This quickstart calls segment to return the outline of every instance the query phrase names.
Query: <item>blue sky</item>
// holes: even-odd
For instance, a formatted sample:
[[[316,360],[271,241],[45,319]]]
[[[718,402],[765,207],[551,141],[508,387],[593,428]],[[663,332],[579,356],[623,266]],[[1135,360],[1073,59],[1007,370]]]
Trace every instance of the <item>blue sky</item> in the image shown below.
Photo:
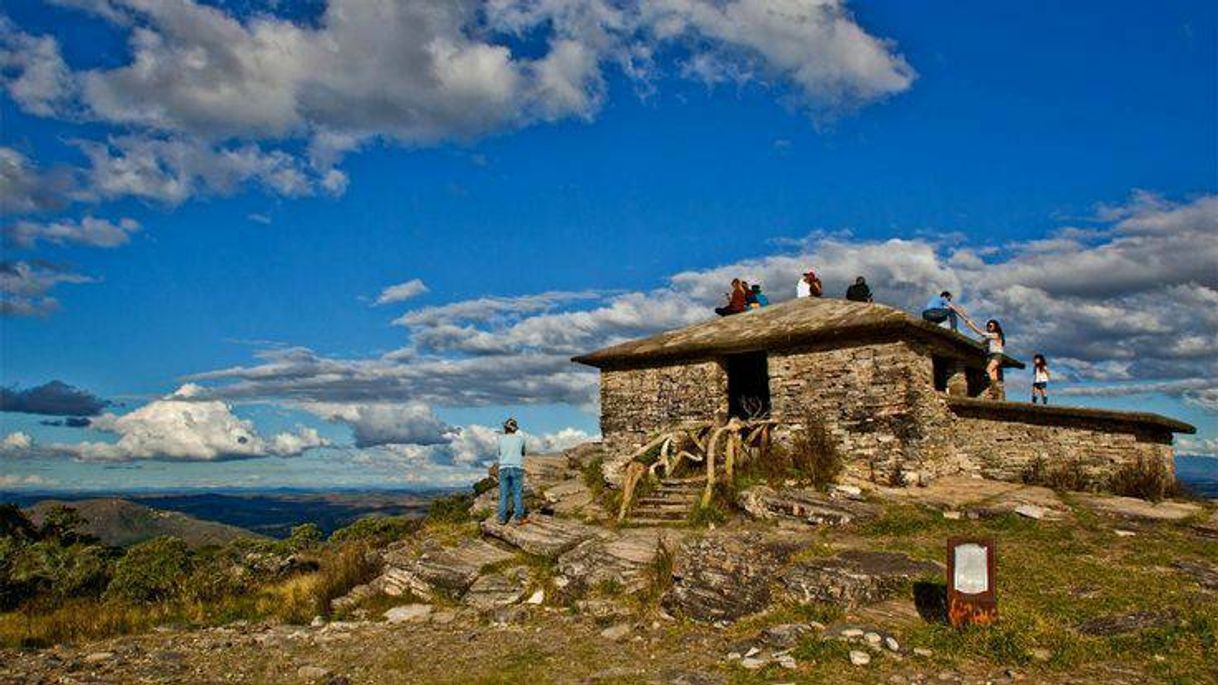
[[[1218,8],[1197,2],[986,5],[735,0],[712,6],[673,0],[605,5],[588,0],[498,4],[462,13],[420,0],[400,17],[376,17],[361,0],[313,3],[293,17],[258,3],[192,4],[148,12],[124,1],[53,4],[20,0],[5,5],[0,44],[5,265],[0,381],[18,391],[58,380],[111,402],[85,429],[42,425],[55,416],[11,411],[0,414],[0,434],[22,434],[0,458],[0,474],[12,487],[270,483],[382,483],[385,474],[411,474],[410,483],[459,481],[476,471],[490,427],[512,412],[548,447],[595,433],[594,376],[564,364],[570,353],[703,318],[721,292],[722,276],[747,271],[782,298],[802,263],[814,263],[835,289],[865,270],[883,301],[913,309],[930,291],[953,286],[972,310],[1004,319],[1017,352],[1047,351],[1061,369],[1063,402],[1150,409],[1197,424],[1190,452],[1218,453],[1215,304],[1218,300]],[[169,409],[206,408],[207,435],[178,435]],[[376,306],[383,289],[417,278],[425,293]],[[374,20],[342,28],[326,12],[338,9]],[[85,218],[109,223],[108,240],[80,229]],[[255,433],[230,454],[232,431]],[[327,41],[334,51],[321,58],[306,46]],[[162,399],[186,383],[195,388],[174,400]],[[428,45],[454,46],[442,61]]]

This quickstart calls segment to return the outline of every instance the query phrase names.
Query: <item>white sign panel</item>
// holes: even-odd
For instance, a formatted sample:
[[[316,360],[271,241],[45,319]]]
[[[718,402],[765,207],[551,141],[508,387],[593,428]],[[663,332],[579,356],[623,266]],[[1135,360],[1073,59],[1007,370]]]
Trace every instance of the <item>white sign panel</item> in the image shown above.
[[[954,586],[957,591],[966,594],[977,594],[985,592],[989,589],[989,581],[987,569],[987,550],[984,546],[973,543],[960,544],[954,548]]]

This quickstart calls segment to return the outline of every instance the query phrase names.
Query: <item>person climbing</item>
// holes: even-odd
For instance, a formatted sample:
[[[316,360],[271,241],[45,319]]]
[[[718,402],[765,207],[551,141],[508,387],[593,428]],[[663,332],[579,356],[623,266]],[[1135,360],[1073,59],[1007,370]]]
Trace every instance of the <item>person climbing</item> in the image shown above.
[[[821,297],[823,293],[823,286],[821,281],[816,275],[814,271],[810,270],[804,273],[797,285],[796,297]]]
[[[509,497],[512,501],[512,512],[516,525],[525,525],[528,521],[523,501],[525,440],[518,432],[518,424],[515,418],[508,418],[503,425],[504,433],[498,438],[498,460],[499,500],[497,519],[502,526],[508,523]]]
[[[984,330],[977,326],[967,315],[964,319],[969,327],[979,334],[983,335],[987,344],[987,363],[986,372],[992,384],[997,384],[1001,379],[1000,372],[1005,344],[1005,335],[999,322],[994,319],[988,320]]]
[[[922,318],[927,321],[938,324],[949,321],[951,330],[958,331],[958,316],[965,316],[967,322],[967,316],[964,311],[952,302],[953,295],[947,290],[941,292],[939,296],[931,298],[926,304],[922,313]]]
[[[746,310],[747,306],[746,297],[743,283],[739,278],[734,278],[731,283],[732,287],[732,291],[726,294],[728,301],[727,305],[723,307],[719,307],[715,309],[716,314],[723,316],[740,313]]]
[[[1047,385],[1050,378],[1050,374],[1044,354],[1036,353],[1033,358],[1033,381],[1031,395],[1032,403],[1036,405],[1038,397],[1047,405]]]
[[[762,287],[758,284],[752,284],[751,291],[753,295],[753,307],[756,308],[764,307],[769,305],[768,297],[762,292]]]
[[[871,291],[863,276],[858,276],[854,284],[848,287],[846,294],[846,299],[850,301],[861,302],[872,302],[873,300]]]

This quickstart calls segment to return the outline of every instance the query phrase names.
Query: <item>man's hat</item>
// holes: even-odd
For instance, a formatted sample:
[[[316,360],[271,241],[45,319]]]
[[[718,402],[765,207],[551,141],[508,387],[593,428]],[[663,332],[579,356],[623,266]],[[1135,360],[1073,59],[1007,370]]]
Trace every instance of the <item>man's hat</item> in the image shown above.
[[[503,425],[504,429],[508,431],[514,431],[518,429],[518,424],[515,418],[508,418]]]

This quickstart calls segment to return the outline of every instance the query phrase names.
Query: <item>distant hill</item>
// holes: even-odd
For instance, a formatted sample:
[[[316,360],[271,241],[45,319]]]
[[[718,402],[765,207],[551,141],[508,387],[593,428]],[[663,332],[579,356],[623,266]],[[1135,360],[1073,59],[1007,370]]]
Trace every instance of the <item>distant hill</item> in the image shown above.
[[[41,500],[26,511],[36,523],[41,524],[43,516],[52,507],[62,505],[74,508],[87,522],[83,532],[96,537],[104,544],[115,546],[129,546],[158,536],[169,535],[180,538],[192,547],[223,544],[240,537],[264,537],[242,528],[212,521],[201,520],[179,512],[156,509],[119,498],[100,498],[75,500]]]

